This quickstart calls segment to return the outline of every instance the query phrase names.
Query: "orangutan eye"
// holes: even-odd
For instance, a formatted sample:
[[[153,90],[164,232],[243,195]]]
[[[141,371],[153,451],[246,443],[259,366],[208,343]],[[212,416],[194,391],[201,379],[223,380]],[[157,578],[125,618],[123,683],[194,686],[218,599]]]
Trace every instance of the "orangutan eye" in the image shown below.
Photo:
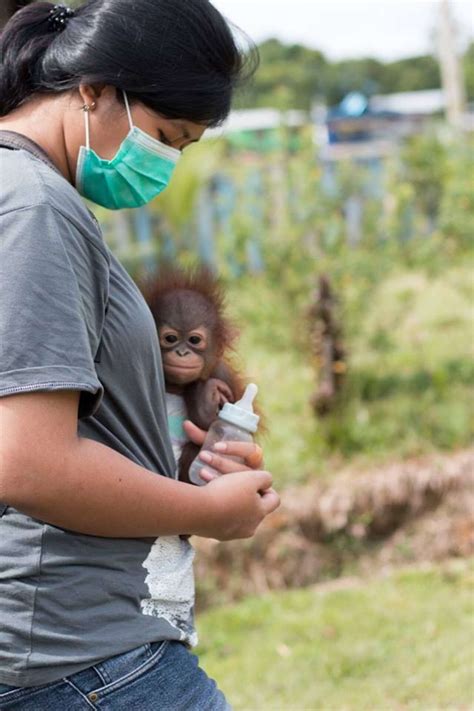
[[[201,337],[194,335],[196,336],[191,336],[189,339],[189,343],[191,343],[193,345],[198,345],[200,344],[202,340]]]
[[[167,343],[172,344],[173,344],[177,343],[178,339],[176,335],[172,334],[167,334],[164,339]]]

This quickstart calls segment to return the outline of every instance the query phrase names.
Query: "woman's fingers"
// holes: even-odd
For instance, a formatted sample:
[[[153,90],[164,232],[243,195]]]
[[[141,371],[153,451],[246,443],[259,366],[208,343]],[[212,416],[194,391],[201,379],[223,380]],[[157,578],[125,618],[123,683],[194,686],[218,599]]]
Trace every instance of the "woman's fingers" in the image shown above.
[[[219,477],[219,474],[214,473],[204,468],[200,470],[199,474],[200,478],[204,481],[209,482]]]
[[[228,442],[219,442],[214,445],[213,452],[204,451],[199,454],[204,467],[207,464],[218,470],[220,474],[230,473],[247,469],[263,469],[263,453],[262,449],[258,444],[251,442],[243,442],[232,441]],[[198,445],[202,445],[207,434],[207,432],[198,427],[189,420],[185,420],[184,427],[186,434],[192,442]],[[244,464],[235,462],[227,457],[237,457],[244,462]]]
[[[251,474],[252,478],[255,477],[256,493],[260,494],[260,499],[264,515],[266,516],[276,510],[281,505],[280,497],[272,487],[273,478],[270,472],[259,470],[250,472],[246,469],[246,474]],[[203,468],[200,473],[201,478],[208,483],[214,479],[219,478],[219,475],[211,472]]]
[[[252,469],[263,469],[263,453],[262,449],[258,444],[250,442],[237,442],[231,441],[229,442],[219,442],[214,445],[213,449],[220,454],[224,454],[230,456],[236,456],[244,460],[245,464]]]
[[[246,465],[232,460],[225,456],[221,456],[208,451],[204,451],[199,454],[199,458],[202,463],[204,468],[208,465],[219,472],[219,474],[225,474],[248,470],[249,469]]]
[[[266,515],[276,510],[280,505],[280,497],[277,493],[273,488],[269,488],[261,493],[261,497],[264,508]]]

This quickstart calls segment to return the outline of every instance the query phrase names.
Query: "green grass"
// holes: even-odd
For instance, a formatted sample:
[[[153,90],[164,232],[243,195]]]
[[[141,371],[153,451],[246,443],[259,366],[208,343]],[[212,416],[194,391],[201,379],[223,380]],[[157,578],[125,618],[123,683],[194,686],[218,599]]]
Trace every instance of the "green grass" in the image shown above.
[[[353,588],[324,592],[313,589],[274,593],[258,598],[249,598],[240,604],[207,612],[197,620],[202,643],[197,651],[202,665],[210,676],[216,679],[236,711],[427,711],[474,708],[474,603],[473,586],[474,564],[457,561],[442,569],[403,571],[387,578],[369,581]]]
[[[333,274],[341,304],[349,367],[345,391],[334,414],[322,420],[315,417],[309,403],[316,386],[316,375],[308,342],[305,315],[309,291],[305,286],[297,296],[285,287],[285,282],[272,284],[270,278],[254,278],[242,281],[230,289],[230,308],[242,327],[240,351],[246,372],[260,385],[260,399],[267,417],[268,433],[264,441],[267,467],[273,472],[279,486],[302,482],[315,475],[329,475],[335,466],[350,459],[364,465],[441,450],[450,450],[469,445],[473,436],[473,397],[474,365],[472,360],[474,340],[472,263],[465,257],[462,264],[444,265],[433,271],[428,259],[425,266],[389,265],[378,254],[354,253],[353,264],[338,256],[326,271]]]

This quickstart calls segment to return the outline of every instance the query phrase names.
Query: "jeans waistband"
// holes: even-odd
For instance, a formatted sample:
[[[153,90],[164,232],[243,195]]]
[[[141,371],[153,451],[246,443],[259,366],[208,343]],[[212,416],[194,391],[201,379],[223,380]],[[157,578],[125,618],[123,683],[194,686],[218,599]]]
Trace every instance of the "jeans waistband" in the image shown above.
[[[160,641],[159,642],[147,643],[128,651],[106,659],[67,678],[80,689],[88,689],[105,685],[110,684],[122,679],[129,674],[136,672],[141,666],[149,661],[154,655],[166,642]]]

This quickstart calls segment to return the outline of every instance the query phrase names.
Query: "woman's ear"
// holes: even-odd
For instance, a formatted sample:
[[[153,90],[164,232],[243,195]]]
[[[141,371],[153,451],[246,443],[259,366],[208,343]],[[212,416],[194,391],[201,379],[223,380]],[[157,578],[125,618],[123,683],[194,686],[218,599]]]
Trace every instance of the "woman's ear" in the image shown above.
[[[116,99],[116,91],[115,87],[107,86],[104,84],[96,84],[92,85],[88,84],[80,84],[78,89],[82,106],[89,106],[92,110],[95,106],[99,98],[105,98],[106,94],[110,94],[109,98],[112,100]]]
[[[96,101],[96,94],[92,85],[80,84],[78,89],[82,105],[91,107]]]

